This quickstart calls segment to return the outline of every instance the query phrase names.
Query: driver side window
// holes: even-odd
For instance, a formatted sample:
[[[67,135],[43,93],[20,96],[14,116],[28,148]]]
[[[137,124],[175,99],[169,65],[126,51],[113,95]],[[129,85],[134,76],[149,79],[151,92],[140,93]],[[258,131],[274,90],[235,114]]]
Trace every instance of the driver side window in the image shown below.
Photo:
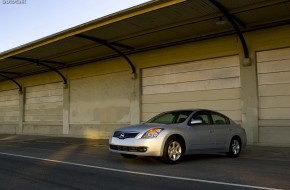
[[[209,125],[209,118],[207,113],[205,112],[197,112],[196,115],[195,113],[191,119],[191,121],[194,120],[201,120],[202,122],[201,126],[202,125]]]

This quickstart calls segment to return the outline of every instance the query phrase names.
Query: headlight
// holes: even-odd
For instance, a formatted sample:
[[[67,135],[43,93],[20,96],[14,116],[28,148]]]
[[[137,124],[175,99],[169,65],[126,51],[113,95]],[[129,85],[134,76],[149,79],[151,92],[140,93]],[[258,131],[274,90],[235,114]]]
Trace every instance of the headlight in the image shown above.
[[[143,138],[153,138],[157,137],[162,130],[165,130],[162,128],[155,128],[151,129],[145,133],[142,137]]]

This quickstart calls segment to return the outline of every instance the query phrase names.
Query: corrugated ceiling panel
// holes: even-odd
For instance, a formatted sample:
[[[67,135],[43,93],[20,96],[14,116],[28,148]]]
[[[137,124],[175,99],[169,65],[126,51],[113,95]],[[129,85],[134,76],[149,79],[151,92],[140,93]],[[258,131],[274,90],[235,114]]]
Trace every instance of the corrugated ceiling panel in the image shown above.
[[[289,7],[284,4],[280,4],[273,6],[268,7],[264,7],[260,9],[251,10],[246,12],[242,12],[235,15],[242,20],[245,24],[249,26],[252,25],[256,25],[260,24],[269,23],[277,21],[281,21],[287,19],[287,18],[290,19],[290,12],[289,8],[290,6],[290,2],[288,3]]]
[[[224,25],[217,27],[215,23],[215,20],[210,21],[212,22],[195,23],[188,25],[186,25],[156,32],[152,33],[144,34],[141,36],[134,37],[120,41],[120,43],[127,44],[128,44],[134,47],[145,47],[152,46],[164,43],[173,42],[180,40],[193,39],[191,38],[199,37],[204,35],[204,36],[220,32],[231,31],[233,30],[229,24]]]
[[[211,35],[226,32],[233,31],[233,27],[229,23],[219,26],[215,22],[222,14],[216,7],[207,0],[189,0],[177,4],[133,17],[85,32],[83,34],[109,41],[118,42],[122,44],[134,47],[138,50],[147,47],[156,46],[180,40],[192,39],[206,36],[211,37]],[[88,40],[75,37],[68,37],[17,55],[19,57],[26,57],[35,59],[48,60],[70,63],[82,62],[85,60],[89,60],[101,58],[118,54],[109,48]],[[242,1],[216,0],[248,26],[254,27],[256,25],[270,23],[277,21],[290,19],[290,1],[258,0],[244,0]],[[37,67],[32,63],[22,62],[18,60],[6,59],[0,61],[0,71],[5,72],[18,72],[26,74],[31,72],[44,71],[43,67]],[[55,67],[59,67],[59,65],[52,65]],[[122,47],[118,49],[124,50]]]
[[[70,51],[74,49],[77,49],[85,47],[92,45],[94,45],[94,42],[88,41],[90,40],[83,39],[76,37],[70,37],[45,45],[40,47],[20,54],[17,56],[22,57],[37,59],[45,59],[45,58],[55,54],[60,54],[64,52]]]
[[[69,54],[60,55],[50,59],[51,61],[64,62],[70,64],[75,64],[83,61],[96,59],[101,57],[105,57],[110,55],[114,55],[117,53],[105,46],[98,46],[100,47],[91,48],[81,51],[76,52]]]
[[[6,70],[6,71],[10,72],[14,72],[24,74],[33,73],[43,71],[47,71],[48,69],[44,67],[40,66],[36,66],[35,64],[31,63],[24,63],[22,64],[17,66]]]

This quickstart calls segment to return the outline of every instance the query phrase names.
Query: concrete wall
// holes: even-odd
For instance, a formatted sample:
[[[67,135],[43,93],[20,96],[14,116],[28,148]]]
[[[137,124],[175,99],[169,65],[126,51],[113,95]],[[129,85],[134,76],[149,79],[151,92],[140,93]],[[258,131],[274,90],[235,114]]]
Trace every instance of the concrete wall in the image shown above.
[[[290,130],[290,48],[283,48],[279,49],[257,52],[257,64],[259,95],[259,142],[264,143],[281,144],[289,142]]]
[[[57,121],[62,121],[63,109],[63,87],[62,83],[50,83],[52,84],[47,84],[30,87],[26,88],[25,98],[24,113],[25,113],[24,120],[26,122],[31,122],[38,121],[36,122]]]
[[[256,52],[275,49],[285,48],[289,48],[290,44],[290,25],[250,32],[244,34],[249,48],[251,64],[244,63],[242,47],[238,38],[236,35],[212,39],[148,51],[136,54],[128,55],[137,69],[137,79],[131,79],[131,73],[129,65],[121,58],[116,58],[60,70],[67,78],[69,83],[68,88],[63,90],[63,101],[63,106],[57,108],[57,117],[51,120],[47,119],[38,119],[28,114],[34,112],[24,106],[26,92],[23,96],[19,95],[19,114],[18,121],[14,121],[14,124],[18,123],[16,132],[25,133],[55,135],[82,136],[94,138],[107,138],[115,128],[129,124],[137,123],[141,121],[141,70],[148,68],[190,62],[200,61],[235,55],[239,55],[240,71],[240,111],[241,115],[238,119],[247,132],[249,143],[260,143],[272,145],[274,141],[265,141],[266,136],[262,134],[270,134],[274,131],[281,131],[275,135],[271,136],[271,138],[279,139],[282,133],[289,133],[288,129],[281,126],[277,126],[269,131],[265,128],[259,127],[259,111],[258,78]],[[47,88],[44,92],[36,92],[40,94],[49,92],[48,86],[57,83],[61,84],[61,78],[56,74],[51,72],[20,78],[16,80],[24,86],[28,94],[33,87],[40,86]],[[17,91],[15,85],[9,81],[0,82],[0,92],[4,92],[12,90]],[[0,129],[1,133],[14,132],[8,130],[6,124],[2,122]],[[289,139],[278,144],[290,145]],[[2,114],[9,114],[0,107]],[[44,113],[50,111],[46,108]],[[38,97],[33,97],[35,102]],[[43,108],[38,107],[39,111]]]
[[[230,56],[204,60],[182,63],[173,64],[168,66],[164,66],[148,68],[142,70],[142,119],[145,121],[149,119],[160,112],[177,109],[203,108],[208,109],[212,109],[224,113],[237,122],[241,123],[240,87],[240,60],[238,55]]]
[[[19,98],[18,91],[16,90],[8,90],[6,91],[0,91],[0,131],[4,131],[9,134],[14,134],[16,133],[16,129],[18,125],[19,115]]]
[[[108,74],[77,79],[71,80],[70,83],[70,130],[69,134],[76,136],[83,135],[87,137],[98,138],[106,138],[111,135],[112,131],[122,126],[124,126],[130,123],[130,104],[132,89],[132,81],[128,72],[117,72],[119,73]]]
[[[24,109],[23,113],[24,117],[22,123],[23,124],[22,129],[23,134],[43,134],[56,135],[61,134],[62,130],[63,110],[63,85],[60,81],[56,83],[52,83],[28,87],[25,88],[24,105]]]

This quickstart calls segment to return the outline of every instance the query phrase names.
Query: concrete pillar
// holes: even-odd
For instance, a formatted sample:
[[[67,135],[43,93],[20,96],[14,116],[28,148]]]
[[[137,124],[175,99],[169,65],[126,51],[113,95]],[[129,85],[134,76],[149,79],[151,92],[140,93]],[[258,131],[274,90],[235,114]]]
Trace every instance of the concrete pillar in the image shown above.
[[[250,56],[250,60],[246,60],[242,55],[241,60],[241,68],[240,72],[241,80],[241,98],[242,120],[242,125],[245,129],[247,133],[248,142],[249,144],[253,144],[258,143],[259,139],[258,113],[258,95],[257,74],[256,69],[255,52],[253,52]]]
[[[69,120],[70,106],[70,96],[69,81],[67,81],[67,83],[63,90],[63,134],[65,135],[69,134],[69,122],[70,124]]]
[[[141,118],[140,101],[141,103],[140,96],[140,79],[137,74],[134,78],[132,76],[132,86],[130,102],[130,124],[136,124],[140,123]]]
[[[18,128],[16,130],[16,134],[22,134],[23,132],[23,126],[24,118],[25,110],[24,112],[25,95],[26,91],[25,93],[25,88],[23,88],[21,93],[20,91],[19,94],[19,111],[18,124]]]

